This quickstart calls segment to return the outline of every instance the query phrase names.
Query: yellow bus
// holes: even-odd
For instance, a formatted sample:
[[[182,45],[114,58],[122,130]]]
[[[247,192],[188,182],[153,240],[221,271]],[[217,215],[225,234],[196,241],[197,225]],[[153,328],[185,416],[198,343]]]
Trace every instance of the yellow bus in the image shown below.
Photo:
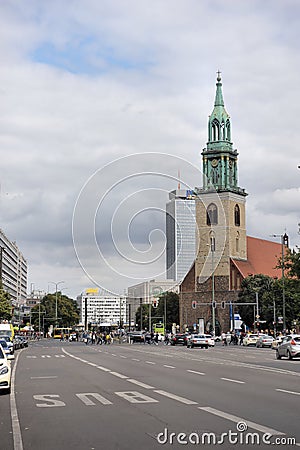
[[[53,338],[56,339],[61,339],[61,338],[63,334],[64,339],[69,339],[70,333],[72,332],[72,328],[60,327],[56,327],[55,329],[54,327]]]

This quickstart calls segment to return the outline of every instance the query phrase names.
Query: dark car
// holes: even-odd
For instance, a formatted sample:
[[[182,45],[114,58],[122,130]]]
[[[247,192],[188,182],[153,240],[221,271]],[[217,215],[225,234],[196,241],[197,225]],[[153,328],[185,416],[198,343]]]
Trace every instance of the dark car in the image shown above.
[[[22,335],[15,335],[15,339],[19,339],[18,340],[20,344],[20,348],[28,347],[28,341],[26,337]]]
[[[183,334],[176,334],[172,336],[171,341],[171,345],[187,345],[188,335],[181,333]]]
[[[130,342],[131,343],[144,343],[145,341],[145,336],[144,332],[136,331],[134,332],[132,332],[128,333],[128,339]]]

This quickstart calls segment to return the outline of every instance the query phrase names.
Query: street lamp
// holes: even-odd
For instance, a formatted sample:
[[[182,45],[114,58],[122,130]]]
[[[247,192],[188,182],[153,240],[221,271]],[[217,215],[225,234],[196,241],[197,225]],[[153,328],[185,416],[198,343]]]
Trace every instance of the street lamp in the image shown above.
[[[286,233],[284,235],[280,234],[275,234],[271,236],[276,237],[280,237],[281,239],[282,253],[282,259],[281,263],[282,271],[282,298],[283,316],[283,329],[285,332],[286,328],[286,314],[285,295],[285,284],[284,265],[284,245],[288,246],[288,237]]]
[[[211,237],[211,246],[210,244],[212,259],[212,332],[214,337],[215,335],[215,306],[216,308],[215,299],[215,271],[214,262],[215,242],[215,237]]]
[[[56,289],[55,292],[55,326],[57,327],[58,308],[58,300],[57,296],[58,290],[57,288],[59,284],[64,283],[64,281],[54,282],[51,281],[47,283],[49,283],[54,284]]]

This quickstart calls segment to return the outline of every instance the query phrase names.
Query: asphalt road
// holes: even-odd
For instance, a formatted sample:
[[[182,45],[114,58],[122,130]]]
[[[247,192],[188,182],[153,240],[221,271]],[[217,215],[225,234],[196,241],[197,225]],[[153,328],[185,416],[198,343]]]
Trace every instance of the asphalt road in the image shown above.
[[[191,349],[161,345],[123,344],[85,346],[85,344],[44,340],[30,344],[29,348],[20,351],[13,365],[15,373],[11,395],[0,395],[0,448],[4,450],[43,450],[140,449],[218,447],[222,449],[259,448],[270,448],[269,443],[281,448],[298,448],[288,439],[293,438],[299,443],[300,359],[291,361],[285,360],[276,361],[274,350],[217,345],[214,349]]]

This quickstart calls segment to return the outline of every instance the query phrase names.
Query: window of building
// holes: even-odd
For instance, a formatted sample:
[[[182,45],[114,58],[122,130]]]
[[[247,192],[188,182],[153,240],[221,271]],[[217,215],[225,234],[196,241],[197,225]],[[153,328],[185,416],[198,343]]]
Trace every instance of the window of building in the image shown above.
[[[234,220],[235,226],[240,226],[240,209],[238,205],[236,203],[234,210]]]
[[[236,238],[236,252],[239,253],[239,246],[240,238],[239,233],[237,233]]]
[[[218,223],[218,211],[217,206],[213,203],[212,203],[208,206],[207,211],[207,225],[217,225]]]

